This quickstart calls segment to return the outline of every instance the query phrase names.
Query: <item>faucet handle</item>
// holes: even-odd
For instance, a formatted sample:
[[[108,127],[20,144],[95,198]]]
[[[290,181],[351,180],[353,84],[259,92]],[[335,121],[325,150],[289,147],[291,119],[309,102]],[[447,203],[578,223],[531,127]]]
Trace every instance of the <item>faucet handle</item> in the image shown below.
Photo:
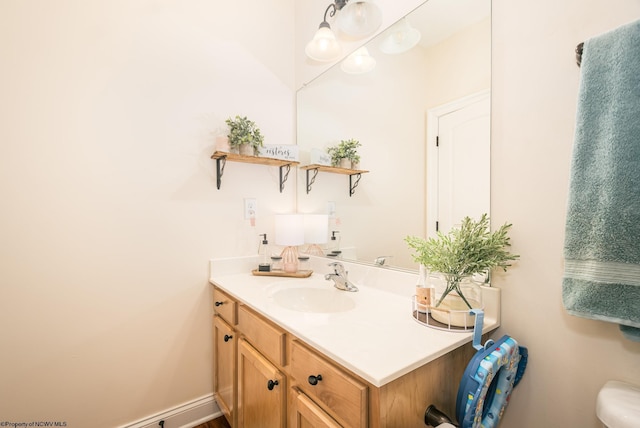
[[[346,275],[347,272],[346,272],[343,264],[339,262],[333,262],[328,264],[328,266],[332,267],[334,270],[335,274],[339,275],[344,274]]]
[[[383,255],[385,256],[380,256],[376,257],[374,261],[375,265],[381,266],[385,265],[385,263],[389,257],[390,258],[394,256],[388,255]]]

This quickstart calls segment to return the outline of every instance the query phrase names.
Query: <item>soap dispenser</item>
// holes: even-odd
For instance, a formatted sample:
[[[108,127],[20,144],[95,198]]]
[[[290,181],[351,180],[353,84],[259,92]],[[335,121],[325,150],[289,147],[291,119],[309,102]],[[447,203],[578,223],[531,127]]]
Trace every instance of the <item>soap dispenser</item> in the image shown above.
[[[259,246],[259,259],[258,272],[271,272],[271,266],[268,248],[267,233],[258,235],[263,238]]]
[[[330,241],[331,239],[330,247],[331,251],[328,255],[328,256],[333,257],[340,257],[341,253],[342,253],[340,249],[340,236],[336,236],[339,232],[340,231],[335,230],[331,232],[331,233]]]

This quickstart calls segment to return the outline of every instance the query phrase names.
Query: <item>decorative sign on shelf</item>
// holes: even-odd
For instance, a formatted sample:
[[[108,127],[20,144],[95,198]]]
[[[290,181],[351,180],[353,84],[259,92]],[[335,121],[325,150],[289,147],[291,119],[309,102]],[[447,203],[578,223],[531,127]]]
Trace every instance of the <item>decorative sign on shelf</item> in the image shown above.
[[[259,149],[259,156],[277,159],[292,161],[298,161],[298,145],[266,145]]]
[[[317,148],[312,148],[310,151],[310,164],[316,164],[326,166],[331,166],[331,156],[325,151],[321,149]]]

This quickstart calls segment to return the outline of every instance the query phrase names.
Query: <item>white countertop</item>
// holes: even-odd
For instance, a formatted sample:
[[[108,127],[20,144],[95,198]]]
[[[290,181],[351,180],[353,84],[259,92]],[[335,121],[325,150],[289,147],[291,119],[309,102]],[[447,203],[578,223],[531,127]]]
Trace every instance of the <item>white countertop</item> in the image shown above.
[[[349,279],[360,288],[358,292],[348,292],[335,289],[332,281],[324,280],[324,274],[331,272],[324,259],[315,257],[311,264],[316,273],[306,279],[251,275],[257,257],[212,260],[210,282],[337,362],[377,387],[382,386],[462,345],[471,346],[472,333],[442,331],[420,324],[413,318],[411,298],[414,292],[416,274],[343,262],[349,273]],[[335,291],[336,298],[352,300],[353,308],[341,312],[327,313],[309,313],[285,308],[274,301],[272,293],[289,285],[301,285],[301,280],[317,285],[326,282],[327,289]],[[485,318],[483,332],[487,332],[499,326],[499,289],[483,287],[485,294]]]

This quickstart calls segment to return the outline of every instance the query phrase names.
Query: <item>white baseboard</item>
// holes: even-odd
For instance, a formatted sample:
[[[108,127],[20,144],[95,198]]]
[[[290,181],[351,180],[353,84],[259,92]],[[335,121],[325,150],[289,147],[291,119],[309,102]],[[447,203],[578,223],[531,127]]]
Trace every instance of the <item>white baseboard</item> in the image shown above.
[[[218,407],[213,397],[212,393],[167,410],[144,418],[132,423],[121,426],[120,428],[156,428],[160,427],[159,422],[165,420],[164,428],[192,428],[207,421],[214,419],[222,415],[222,413]]]

